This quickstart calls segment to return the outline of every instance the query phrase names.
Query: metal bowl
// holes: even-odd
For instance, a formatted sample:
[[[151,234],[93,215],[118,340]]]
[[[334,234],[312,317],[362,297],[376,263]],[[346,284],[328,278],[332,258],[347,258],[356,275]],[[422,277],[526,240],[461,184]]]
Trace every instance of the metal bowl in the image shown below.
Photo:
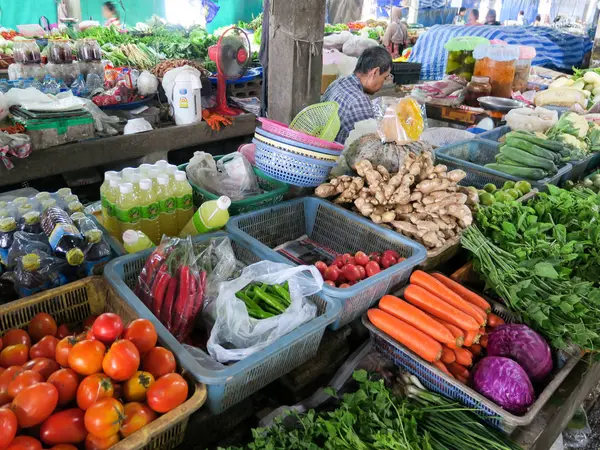
[[[527,105],[523,102],[516,100],[498,97],[488,96],[480,97],[478,100],[480,104],[484,109],[492,111],[497,111],[502,113],[506,113],[513,109],[526,107]]]

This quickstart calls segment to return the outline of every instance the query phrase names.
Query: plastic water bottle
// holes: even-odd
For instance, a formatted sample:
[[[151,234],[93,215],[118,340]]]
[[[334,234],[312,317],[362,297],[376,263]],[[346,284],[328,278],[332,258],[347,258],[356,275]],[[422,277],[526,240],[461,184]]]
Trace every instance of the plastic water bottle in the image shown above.
[[[164,173],[169,165],[169,163],[165,160],[160,160],[155,163],[155,168],[159,170],[159,172],[163,172]]]
[[[209,232],[220,229],[225,226],[229,219],[228,209],[231,204],[230,198],[222,195],[219,199],[210,201],[203,203],[187,224],[181,231],[179,237],[186,237],[190,235],[195,235]]]
[[[119,236],[122,236],[122,233],[130,229],[139,230],[141,226],[140,221],[141,217],[139,204],[133,189],[133,185],[130,183],[121,183],[119,186],[119,195],[116,204],[116,215],[118,222],[120,231]]]
[[[145,178],[140,180],[139,185],[139,198],[141,210],[141,230],[153,243],[160,243],[162,235],[160,229],[159,219],[160,209],[156,194],[153,188],[153,184],[151,179]]]
[[[8,262],[8,254],[12,245],[14,238],[14,234],[17,229],[17,223],[14,217],[9,217],[0,218],[0,263],[6,266]]]
[[[57,256],[65,258],[71,266],[79,266],[84,260],[84,254],[82,250],[85,245],[85,240],[66,212],[60,208],[54,207],[49,207],[42,213],[42,228],[49,240],[50,245],[52,249]],[[50,200],[45,201],[45,203],[49,202]]]
[[[73,83],[71,86],[71,90],[72,90],[74,95],[79,96],[85,96],[88,94],[88,90],[83,76],[82,74],[79,74],[77,78]]]
[[[136,253],[153,247],[155,246],[148,236],[141,231],[132,230],[128,230],[123,233],[122,239],[124,243],[124,247],[128,254]]]
[[[148,174],[149,170],[153,169],[153,167],[151,164],[143,163],[145,164],[141,164],[138,169],[139,169],[139,173],[144,176]]]
[[[179,233],[183,228],[191,219],[194,214],[193,205],[193,190],[189,183],[188,184],[186,173],[182,171],[177,171],[174,173],[175,183],[175,192],[177,204],[177,211],[176,213]]]
[[[170,183],[170,178],[166,174],[162,174],[157,177],[158,187],[157,187],[159,206],[160,210],[159,221],[160,232],[164,235],[172,237],[178,235],[178,229],[176,213],[176,201],[175,194]]]
[[[89,93],[90,93],[98,89],[102,89],[103,87],[103,81],[99,76],[99,75],[94,73],[90,73],[87,77],[86,83],[86,87]]]

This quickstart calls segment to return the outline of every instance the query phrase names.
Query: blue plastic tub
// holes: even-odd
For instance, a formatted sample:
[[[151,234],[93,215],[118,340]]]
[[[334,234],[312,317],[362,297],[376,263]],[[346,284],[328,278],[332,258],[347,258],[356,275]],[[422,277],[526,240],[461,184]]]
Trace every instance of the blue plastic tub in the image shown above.
[[[339,317],[341,308],[336,301],[317,295],[308,297],[318,308],[317,317],[297,328],[274,343],[246,358],[230,365],[224,365],[215,361],[204,351],[197,349],[197,359],[175,339],[172,335],[132,291],[136,284],[138,276],[152,250],[142,252],[118,258],[105,267],[105,276],[120,296],[136,310],[140,317],[151,320],[155,327],[159,336],[173,351],[181,366],[197,380],[207,385],[208,395],[207,405],[213,414],[218,414],[245,399],[266,385],[286,374],[315,356],[326,328]],[[213,238],[229,236],[237,259],[247,265],[270,258],[260,250],[256,250],[238,238],[222,232],[193,237],[194,242],[201,242]]]
[[[291,262],[286,257],[272,249],[280,245],[306,235],[318,244],[338,254],[353,253],[361,250],[367,253],[395,250],[406,260],[391,267],[348,288],[342,289],[324,285],[323,292],[325,297],[339,301],[342,306],[342,315],[330,328],[335,330],[358,318],[384,295],[406,284],[413,269],[427,258],[427,251],[423,246],[395,232],[377,225],[367,219],[324,200],[309,197],[305,197],[286,202],[264,209],[232,218],[227,225],[227,231],[249,243],[253,249],[259,249],[261,253],[268,254],[268,259],[280,262]]]

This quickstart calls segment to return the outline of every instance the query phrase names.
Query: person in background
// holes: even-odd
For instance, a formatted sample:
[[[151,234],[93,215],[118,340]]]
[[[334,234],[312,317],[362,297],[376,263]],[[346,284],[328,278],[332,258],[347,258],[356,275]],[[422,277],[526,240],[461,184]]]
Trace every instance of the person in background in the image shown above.
[[[542,25],[542,19],[540,14],[538,14],[537,16],[536,14],[535,20],[533,24],[534,27],[537,27]]]
[[[365,50],[359,58],[353,74],[335,81],[328,87],[321,99],[322,102],[331,101],[337,102],[340,107],[338,112],[341,123],[341,128],[335,140],[343,145],[349,134],[353,130],[356,123],[365,120],[374,118],[374,111],[368,95],[373,95],[381,89],[386,79],[391,74],[392,60],[389,52],[382,45]]]
[[[502,24],[496,20],[496,10],[494,9],[490,9],[487,14],[486,17],[485,25],[497,26]]]
[[[382,39],[382,43],[389,51],[393,59],[399,57],[404,49],[408,44],[408,29],[407,24],[402,20],[402,9],[399,7],[393,7],[391,11],[391,20]]]
[[[477,9],[471,9],[469,13],[468,19],[466,25],[469,26],[473,26],[480,25],[479,20],[479,10]]]
[[[458,12],[458,14],[454,17],[453,21],[453,25],[465,25],[465,20],[466,10],[468,10],[464,7],[461,7]]]
[[[528,22],[526,18],[525,17],[524,12],[525,11],[521,10],[518,15],[517,20],[517,25],[522,26],[527,26],[528,24]]]
[[[105,19],[105,27],[109,27],[113,26],[117,27],[117,28],[121,26],[119,13],[118,13],[116,5],[111,1],[108,1],[103,4],[102,10],[102,14]]]

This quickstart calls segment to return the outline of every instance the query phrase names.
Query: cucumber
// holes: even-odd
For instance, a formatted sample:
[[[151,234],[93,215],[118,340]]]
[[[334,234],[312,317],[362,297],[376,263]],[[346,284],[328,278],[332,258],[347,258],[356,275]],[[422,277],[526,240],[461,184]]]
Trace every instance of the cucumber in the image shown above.
[[[505,155],[500,153],[495,156],[495,158],[496,162],[502,164],[515,166],[520,167],[524,167],[524,165],[523,164],[512,160]]]
[[[515,148],[525,151],[533,155],[541,157],[549,160],[555,162],[556,153],[541,147],[528,141],[519,138],[514,136],[509,136],[506,141],[506,145]]]
[[[556,173],[557,169],[553,161],[533,155],[522,150],[507,146],[505,146],[500,149],[501,153],[505,155],[512,160],[523,164],[528,167],[539,168],[544,169],[549,172]]]
[[[561,143],[547,138],[545,139],[539,137],[533,133],[522,131],[514,131],[507,134],[507,136],[514,136],[532,143],[541,147],[555,152],[559,152],[564,147]]]
[[[533,168],[519,167],[510,165],[495,163],[490,164],[486,164],[485,167],[494,170],[518,177],[533,180],[539,180],[544,178],[548,175],[544,170],[537,168]]]

